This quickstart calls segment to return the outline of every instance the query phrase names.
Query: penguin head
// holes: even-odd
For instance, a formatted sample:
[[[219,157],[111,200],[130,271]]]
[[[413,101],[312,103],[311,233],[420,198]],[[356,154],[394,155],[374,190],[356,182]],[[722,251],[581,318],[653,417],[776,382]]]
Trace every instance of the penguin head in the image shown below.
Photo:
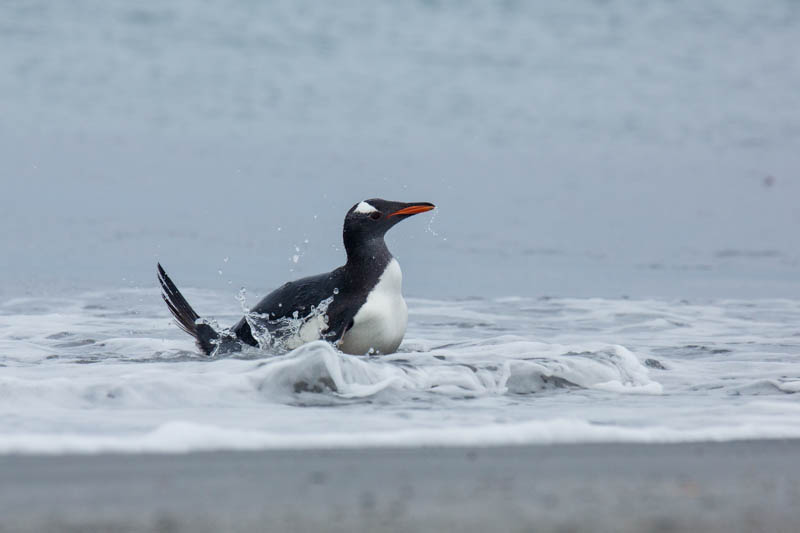
[[[389,229],[399,222],[413,215],[431,210],[435,208],[434,204],[426,202],[412,202],[408,203],[389,201],[381,199],[369,199],[358,203],[349,210],[344,220],[344,234],[345,244],[370,240],[374,238],[382,238]]]

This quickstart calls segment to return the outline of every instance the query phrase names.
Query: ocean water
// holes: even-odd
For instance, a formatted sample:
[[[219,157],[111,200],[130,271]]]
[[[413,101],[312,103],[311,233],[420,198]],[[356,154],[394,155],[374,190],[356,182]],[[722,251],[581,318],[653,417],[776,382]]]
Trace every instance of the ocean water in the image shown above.
[[[230,0],[211,3],[177,0],[161,2],[8,0],[0,8],[0,452],[174,451],[219,448],[480,444],[609,440],[662,441],[800,436],[800,200],[800,3],[784,0],[531,2],[317,2]],[[342,262],[341,221],[348,208],[369,197],[435,202],[437,211],[414,217],[391,231],[386,240],[402,266],[411,324],[398,354],[382,357],[348,357],[319,342],[282,355],[255,351],[206,360],[171,322],[157,291],[155,263],[160,260],[201,315],[231,326],[241,314],[240,289],[251,303],[289,279],[329,270]]]
[[[800,370],[800,303],[795,300],[734,300],[711,302],[606,299],[520,298],[450,300],[410,299],[410,330],[399,352],[385,356],[354,356],[342,354],[321,340],[281,355],[251,349],[235,356],[207,357],[197,353],[190,339],[172,324],[154,289],[87,293],[68,298],[19,298],[0,305],[0,354],[0,452],[177,452],[193,450],[446,445],[481,445],[602,441],[658,442],[800,437]],[[224,307],[229,295],[205,291],[187,291],[199,308]],[[215,317],[230,325],[237,314]]]

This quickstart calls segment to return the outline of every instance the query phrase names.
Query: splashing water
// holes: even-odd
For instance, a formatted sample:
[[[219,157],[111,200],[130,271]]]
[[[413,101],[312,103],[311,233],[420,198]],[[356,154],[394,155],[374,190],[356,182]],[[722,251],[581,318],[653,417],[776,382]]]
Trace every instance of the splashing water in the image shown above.
[[[435,237],[440,237],[440,233],[436,232],[432,227],[436,218],[438,215],[439,208],[434,209],[431,215],[428,219],[427,228],[426,226],[426,231]],[[447,241],[447,237],[442,237],[442,241]]]
[[[294,349],[312,340],[324,338],[328,325],[327,311],[335,296],[331,296],[321,301],[317,306],[311,306],[310,312],[304,316],[300,316],[296,310],[291,317],[285,317],[277,319],[271,319],[267,316],[254,313],[248,313],[248,323],[255,326],[253,333],[261,349],[273,353],[282,354]]]
[[[300,316],[296,310],[292,316],[275,319],[263,314],[252,312],[246,303],[246,288],[241,288],[237,296],[245,319],[250,328],[252,335],[258,344],[260,350],[270,353],[279,354],[285,353],[315,339],[325,338],[328,322],[327,311],[339,289],[334,288],[333,295],[323,300],[317,306],[311,306],[310,312],[304,316]],[[232,343],[236,344],[235,348],[239,349],[243,348],[229,328],[220,328],[215,322],[214,327],[220,334],[220,338],[213,343],[217,345],[213,356],[223,355],[232,348]]]

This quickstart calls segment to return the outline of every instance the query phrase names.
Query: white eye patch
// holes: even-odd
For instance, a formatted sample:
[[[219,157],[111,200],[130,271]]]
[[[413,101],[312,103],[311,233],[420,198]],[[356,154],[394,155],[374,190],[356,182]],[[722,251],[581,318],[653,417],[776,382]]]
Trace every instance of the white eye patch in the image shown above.
[[[356,213],[363,214],[367,214],[378,211],[375,207],[368,203],[362,200],[356,207],[354,211]]]

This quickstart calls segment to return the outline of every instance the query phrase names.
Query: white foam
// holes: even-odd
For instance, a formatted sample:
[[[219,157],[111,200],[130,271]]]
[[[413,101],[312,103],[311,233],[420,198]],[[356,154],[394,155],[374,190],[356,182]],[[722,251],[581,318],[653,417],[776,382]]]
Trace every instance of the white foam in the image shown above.
[[[164,423],[152,430],[124,435],[90,435],[83,433],[21,433],[0,438],[0,453],[60,454],[65,453],[177,453],[218,450],[331,449],[389,447],[432,447],[451,446],[460,447],[543,444],[562,444],[578,442],[613,442],[658,443],[800,438],[800,429],[795,425],[767,425],[713,426],[701,429],[679,430],[664,427],[646,428],[630,428],[593,424],[584,420],[555,418],[550,420],[518,423],[402,430],[350,432],[334,431],[321,434],[295,434],[209,425],[177,420]]]
[[[0,438],[0,452],[186,451],[190,450],[365,446],[478,445],[602,441],[651,442],[799,437],[800,415],[795,394],[800,391],[798,322],[800,303],[790,301],[732,302],[698,305],[651,301],[505,299],[501,302],[411,300],[409,333],[400,353],[378,357],[350,356],[319,340],[279,356],[253,348],[236,356],[208,358],[197,353],[190,339],[172,324],[155,290],[90,294],[65,300],[31,299],[0,304]],[[188,291],[205,308],[224,308],[229,295]],[[222,324],[231,324],[240,317],[233,308],[232,315],[217,317]]]

